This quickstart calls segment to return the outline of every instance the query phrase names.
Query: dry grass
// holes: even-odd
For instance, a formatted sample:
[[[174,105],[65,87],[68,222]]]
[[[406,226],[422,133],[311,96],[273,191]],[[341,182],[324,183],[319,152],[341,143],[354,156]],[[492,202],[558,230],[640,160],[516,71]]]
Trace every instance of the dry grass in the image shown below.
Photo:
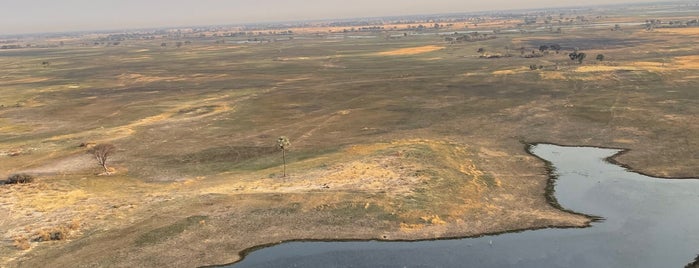
[[[646,68],[629,65],[621,66],[614,66],[594,65],[586,65],[584,66],[580,66],[574,71],[583,73],[596,72],[603,72],[624,71],[639,71],[646,70]]]
[[[694,27],[690,28],[661,28],[652,30],[655,32],[662,33],[678,34],[683,35],[699,35],[699,27]]]
[[[672,60],[666,63],[662,62],[639,61],[624,63],[615,63],[616,65],[587,65],[581,66],[575,69],[576,72],[588,73],[591,72],[603,72],[626,71],[637,71],[660,72],[664,72],[699,69],[699,56],[695,55],[687,56],[676,57]]]
[[[699,55],[690,55],[692,56],[687,56],[675,57],[674,59],[674,63],[678,65],[676,69],[690,69],[694,70],[699,69]]]
[[[15,236],[17,237],[13,238],[13,245],[18,249],[23,250],[27,250],[31,248],[30,239],[24,236]]]
[[[527,72],[531,71],[529,68],[525,67],[520,67],[520,68],[501,70],[499,70],[492,72],[492,75],[512,75]]]
[[[413,55],[431,52],[440,50],[446,48],[442,46],[430,45],[427,46],[415,47],[392,50],[383,52],[379,52],[378,55],[385,56],[394,56]]]
[[[539,72],[540,78],[546,80],[566,80],[567,78],[562,72],[554,71],[541,71],[543,72]]]

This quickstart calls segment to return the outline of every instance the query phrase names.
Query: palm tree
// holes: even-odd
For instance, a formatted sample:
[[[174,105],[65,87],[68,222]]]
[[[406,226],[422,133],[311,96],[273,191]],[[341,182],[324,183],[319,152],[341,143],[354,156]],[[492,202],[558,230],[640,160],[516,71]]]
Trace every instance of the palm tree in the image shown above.
[[[286,167],[285,152],[288,148],[290,146],[290,142],[287,136],[280,136],[277,141],[277,148],[278,148],[282,151],[283,159],[283,177],[286,177]]]

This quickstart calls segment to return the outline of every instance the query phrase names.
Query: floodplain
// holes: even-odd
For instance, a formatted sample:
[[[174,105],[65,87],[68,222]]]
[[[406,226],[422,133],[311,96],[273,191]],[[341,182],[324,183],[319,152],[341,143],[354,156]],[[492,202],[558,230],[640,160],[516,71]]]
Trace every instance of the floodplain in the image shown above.
[[[462,237],[535,228],[587,226],[593,218],[561,209],[547,199],[550,182],[545,163],[525,151],[526,144],[540,142],[630,149],[613,160],[634,170],[658,177],[689,178],[699,175],[699,43],[693,17],[682,11],[685,4],[541,11],[512,15],[480,15],[435,27],[433,22],[398,24],[375,29],[313,27],[245,32],[217,28],[205,33],[174,35],[172,31],[156,32],[149,38],[100,34],[32,39],[33,45],[12,36],[3,41],[9,49],[0,49],[0,179],[21,172],[37,177],[33,183],[0,186],[0,266],[154,266],[185,267],[231,263],[241,259],[241,253],[255,247],[292,240],[420,240]],[[117,149],[109,163],[111,172],[105,175],[86,147],[102,143],[114,144]],[[275,147],[278,136],[290,137],[284,177],[281,151]],[[62,239],[45,239],[58,231]],[[684,27],[669,26],[676,21],[688,24]],[[583,60],[571,59],[580,53],[587,55]]]

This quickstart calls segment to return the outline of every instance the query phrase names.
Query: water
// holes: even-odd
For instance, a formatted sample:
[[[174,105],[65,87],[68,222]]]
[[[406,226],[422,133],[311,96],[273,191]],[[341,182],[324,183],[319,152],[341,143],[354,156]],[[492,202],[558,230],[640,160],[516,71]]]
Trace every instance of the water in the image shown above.
[[[603,221],[593,223],[591,228],[575,229],[546,229],[464,239],[412,242],[290,242],[252,252],[240,262],[230,267],[484,267],[682,267],[691,261],[699,252],[699,181],[659,179],[638,174],[604,161],[606,157],[616,154],[620,150],[583,147],[566,147],[543,144],[531,148],[532,153],[552,163],[558,176],[555,188],[555,195],[561,206],[578,212],[604,217]]]

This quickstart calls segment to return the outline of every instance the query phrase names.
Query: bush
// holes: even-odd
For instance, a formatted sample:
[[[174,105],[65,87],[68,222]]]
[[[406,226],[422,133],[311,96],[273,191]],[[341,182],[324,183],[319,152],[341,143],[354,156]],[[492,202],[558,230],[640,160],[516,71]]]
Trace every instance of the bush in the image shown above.
[[[34,242],[38,242],[53,241],[62,240],[66,239],[66,238],[68,231],[65,227],[55,227],[57,228],[43,229],[35,233],[34,238],[31,240]]]
[[[16,174],[9,176],[7,180],[6,179],[5,184],[13,184],[26,183],[30,183],[34,181],[34,176],[27,174],[21,173],[23,174]]]

